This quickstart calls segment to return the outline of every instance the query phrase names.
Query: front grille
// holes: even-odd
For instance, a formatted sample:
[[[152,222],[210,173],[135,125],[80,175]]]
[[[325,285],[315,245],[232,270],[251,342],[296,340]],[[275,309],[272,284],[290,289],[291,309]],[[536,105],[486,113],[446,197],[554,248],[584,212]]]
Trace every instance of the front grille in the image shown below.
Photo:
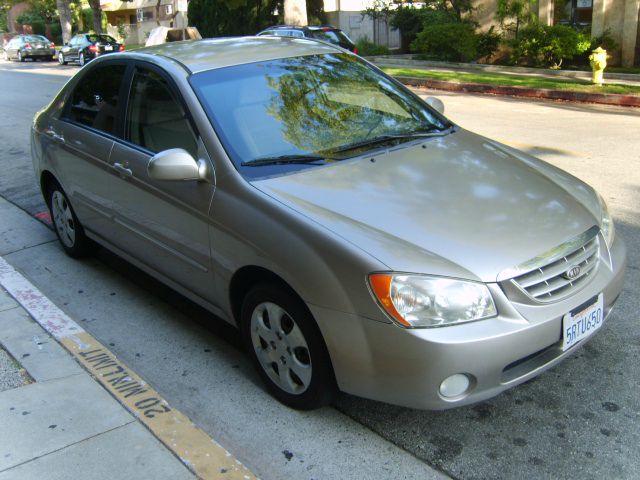
[[[597,235],[597,230],[591,230],[580,237],[582,241],[578,243],[574,241],[569,244],[570,248],[551,258],[548,263],[529,270],[522,274],[514,276],[501,284],[509,296],[509,291],[513,291],[513,286],[530,298],[539,302],[552,302],[566,297],[587,283],[596,271],[599,259],[599,239]],[[579,272],[572,279],[566,273],[575,267],[579,267]],[[543,260],[544,256],[540,256],[537,261]]]

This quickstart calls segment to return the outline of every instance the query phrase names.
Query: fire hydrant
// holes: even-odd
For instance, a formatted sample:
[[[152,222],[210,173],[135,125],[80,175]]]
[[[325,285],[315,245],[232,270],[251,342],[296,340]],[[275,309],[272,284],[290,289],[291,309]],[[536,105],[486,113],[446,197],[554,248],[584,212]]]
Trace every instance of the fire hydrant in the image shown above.
[[[601,47],[597,47],[592,53],[589,57],[591,68],[592,66],[592,83],[599,85],[603,85],[603,76],[604,70],[607,64],[607,52]]]

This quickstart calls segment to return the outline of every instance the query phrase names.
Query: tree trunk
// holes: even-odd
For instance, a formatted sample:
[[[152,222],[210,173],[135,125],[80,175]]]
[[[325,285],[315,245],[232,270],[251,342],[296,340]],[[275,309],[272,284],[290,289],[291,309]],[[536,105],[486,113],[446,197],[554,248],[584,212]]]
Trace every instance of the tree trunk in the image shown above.
[[[68,43],[71,37],[71,17],[70,0],[56,0],[57,7],[59,15],[63,42],[64,44]]]
[[[284,0],[284,20],[285,24],[294,25],[307,25],[306,0]]]
[[[92,10],[93,29],[97,34],[102,33],[102,11],[100,7],[100,0],[89,0],[89,4]]]

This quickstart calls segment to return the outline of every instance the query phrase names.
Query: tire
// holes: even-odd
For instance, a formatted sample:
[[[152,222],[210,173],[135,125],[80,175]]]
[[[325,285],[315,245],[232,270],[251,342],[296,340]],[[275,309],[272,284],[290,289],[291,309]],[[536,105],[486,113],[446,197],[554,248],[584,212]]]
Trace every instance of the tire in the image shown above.
[[[244,298],[241,313],[241,326],[244,343],[253,362],[268,391],[283,404],[298,410],[311,410],[328,404],[334,399],[337,389],[335,378],[328,353],[319,329],[306,306],[293,292],[282,286],[271,284],[259,284],[251,289]]]
[[[85,56],[83,52],[80,52],[78,59],[78,62],[81,67],[85,65],[86,63]]]
[[[17,54],[17,60],[20,62],[24,62],[25,60],[25,59],[22,55],[20,51],[18,49]]]
[[[93,245],[90,239],[86,237],[84,230],[77,217],[65,193],[58,183],[54,182],[49,186],[47,194],[47,203],[49,208],[54,229],[61,245],[67,254],[74,258],[79,258],[88,254],[91,250]]]
[[[59,52],[58,55],[58,61],[60,65],[67,65],[67,61],[64,58],[64,56],[62,52]]]

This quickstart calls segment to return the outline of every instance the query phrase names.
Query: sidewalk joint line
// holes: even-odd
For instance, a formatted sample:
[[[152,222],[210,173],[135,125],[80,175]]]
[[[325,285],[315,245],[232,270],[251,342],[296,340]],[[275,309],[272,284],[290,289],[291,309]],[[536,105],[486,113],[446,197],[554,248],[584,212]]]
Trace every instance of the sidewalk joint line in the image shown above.
[[[33,458],[31,458],[22,462],[0,471],[0,473],[7,472],[13,469],[18,467],[32,462],[74,446],[84,442],[95,438],[100,436],[131,424],[135,422],[135,418],[132,418],[131,420],[125,423],[101,432],[94,434],[90,436],[76,441]]]

